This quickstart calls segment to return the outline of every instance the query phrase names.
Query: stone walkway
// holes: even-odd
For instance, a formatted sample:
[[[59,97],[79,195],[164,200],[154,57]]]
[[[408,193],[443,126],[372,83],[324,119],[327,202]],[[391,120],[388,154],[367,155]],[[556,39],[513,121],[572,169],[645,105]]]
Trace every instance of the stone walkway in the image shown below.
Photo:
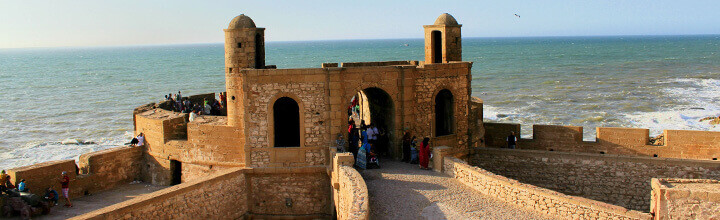
[[[480,193],[460,183],[444,174],[428,170],[422,170],[416,165],[385,159],[380,161],[383,168],[360,171],[367,184],[370,200],[371,219],[554,219],[529,209],[526,209]]]
[[[63,199],[59,200],[59,205],[52,208],[50,214],[32,217],[35,219],[47,220],[54,219],[66,219],[83,214],[118,203],[146,194],[154,192],[167,187],[168,186],[156,186],[144,183],[136,183],[119,186],[111,190],[87,196],[81,197],[70,201],[74,204],[72,208],[67,208],[63,206],[65,204]],[[21,219],[18,215],[9,219]]]

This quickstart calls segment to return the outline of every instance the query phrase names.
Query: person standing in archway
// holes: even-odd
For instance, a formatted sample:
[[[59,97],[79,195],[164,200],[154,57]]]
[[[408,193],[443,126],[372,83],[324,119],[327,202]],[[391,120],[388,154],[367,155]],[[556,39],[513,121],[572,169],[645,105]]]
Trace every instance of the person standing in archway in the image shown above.
[[[402,162],[404,162],[409,163],[411,158],[410,159],[411,149],[411,136],[410,131],[405,131],[405,132],[402,139],[402,152],[403,150],[402,157]]]
[[[419,164],[421,169],[429,170],[428,169],[429,162],[430,156],[430,151],[429,140],[431,140],[427,137],[425,137],[420,145],[419,150]]]
[[[516,147],[517,138],[514,131],[511,131],[510,135],[507,138],[507,142],[509,150],[510,149],[515,149]]]

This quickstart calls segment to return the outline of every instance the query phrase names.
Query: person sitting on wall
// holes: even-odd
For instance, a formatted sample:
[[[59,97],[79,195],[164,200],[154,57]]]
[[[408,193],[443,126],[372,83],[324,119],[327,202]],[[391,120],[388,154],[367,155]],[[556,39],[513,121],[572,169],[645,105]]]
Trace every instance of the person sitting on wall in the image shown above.
[[[29,192],[29,190],[26,185],[25,180],[26,179],[21,179],[20,183],[18,185],[18,191],[21,192]]]
[[[144,141],[145,143],[144,137],[144,133],[141,132],[137,137],[138,141],[137,146],[140,147],[144,146]]]
[[[514,131],[511,131],[509,137],[508,135],[507,140],[508,148],[511,149],[515,149],[516,147],[517,137],[515,135]]]
[[[11,176],[7,175],[5,177],[4,184],[6,188],[6,189],[11,190],[11,189],[15,189],[15,186],[13,185],[11,180]]]
[[[51,203],[56,206],[59,199],[59,195],[57,191],[55,191],[52,187],[48,187],[50,188],[46,189],[46,192],[43,197],[45,200],[53,202]]]
[[[196,112],[198,111],[194,110],[191,113],[190,111],[189,120],[188,118],[189,122],[195,121],[194,120],[197,118],[198,114]]]

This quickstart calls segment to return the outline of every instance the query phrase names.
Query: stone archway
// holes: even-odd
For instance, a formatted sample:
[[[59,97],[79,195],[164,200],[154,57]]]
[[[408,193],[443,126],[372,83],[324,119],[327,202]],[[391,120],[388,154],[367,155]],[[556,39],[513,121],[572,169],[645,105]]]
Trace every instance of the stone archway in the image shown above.
[[[348,112],[348,116],[354,119],[356,126],[360,127],[362,121],[365,121],[367,125],[374,124],[384,135],[378,136],[378,142],[373,151],[381,155],[394,158],[402,155],[395,155],[399,151],[393,142],[395,126],[395,107],[391,96],[385,90],[375,87],[369,87],[357,92],[351,100],[351,107]]]

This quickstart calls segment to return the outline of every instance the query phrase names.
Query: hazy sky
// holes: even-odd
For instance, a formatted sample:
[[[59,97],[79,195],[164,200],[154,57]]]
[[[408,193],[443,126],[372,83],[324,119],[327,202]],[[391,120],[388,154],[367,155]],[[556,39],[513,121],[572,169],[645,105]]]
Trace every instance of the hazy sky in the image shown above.
[[[375,0],[353,1],[263,1],[191,1],[181,0],[145,1],[133,0],[116,1],[64,0],[47,1],[0,0],[0,48],[33,47],[137,45],[148,44],[215,43],[224,41],[223,30],[234,16],[243,13],[252,18],[259,27],[266,27],[266,41],[291,41],[337,39],[423,38],[422,25],[433,23],[436,17],[445,12],[452,14],[463,26],[463,37],[559,36],[596,35],[655,35],[720,34],[720,0],[598,0],[576,1],[568,0],[520,1],[516,0],[498,1],[433,1],[425,0],[403,1]]]

